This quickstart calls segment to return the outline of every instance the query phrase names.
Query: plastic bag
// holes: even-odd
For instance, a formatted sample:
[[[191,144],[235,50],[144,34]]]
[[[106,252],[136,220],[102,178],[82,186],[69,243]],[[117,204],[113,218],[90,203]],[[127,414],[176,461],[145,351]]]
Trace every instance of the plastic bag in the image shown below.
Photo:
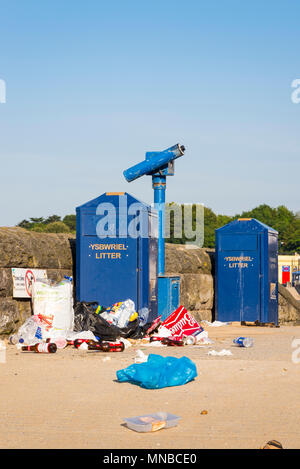
[[[95,313],[98,307],[98,302],[80,302],[75,305],[74,310],[74,331],[77,332],[85,331],[89,330],[93,332],[94,331],[94,327],[99,317]]]
[[[117,371],[117,379],[121,382],[129,382],[148,389],[158,389],[166,387],[183,385],[196,378],[197,376],[197,372],[196,365],[188,358],[184,356],[180,358],[172,357],[164,357],[154,354],[149,354],[147,362],[138,364],[133,364],[126,368]]]
[[[90,303],[82,302],[76,304],[74,310],[74,331],[79,332],[88,330],[92,331],[95,336],[104,341],[115,341],[121,337],[126,338],[130,337],[137,332],[138,326],[138,320],[129,322],[127,327],[122,328],[122,329],[113,324],[110,324],[107,320],[102,317],[101,311],[106,310],[102,307],[99,308],[98,303]]]
[[[59,283],[51,285],[49,283],[42,281],[37,281],[32,284],[32,300],[33,312],[45,326],[48,330],[53,327],[57,329],[66,330],[72,330],[73,328],[74,317],[73,304],[73,289],[72,284],[69,280],[65,280]]]

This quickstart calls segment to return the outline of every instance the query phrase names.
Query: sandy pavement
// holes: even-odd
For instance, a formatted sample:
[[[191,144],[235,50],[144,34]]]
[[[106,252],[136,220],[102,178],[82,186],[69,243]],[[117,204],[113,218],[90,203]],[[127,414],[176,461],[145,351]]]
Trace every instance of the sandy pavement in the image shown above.
[[[213,345],[200,348],[195,346],[181,347],[160,347],[134,346],[120,353],[83,352],[70,347],[51,355],[19,352],[14,346],[7,345],[6,363],[0,363],[0,448],[42,448],[149,449],[253,448],[257,448],[270,439],[280,440],[284,448],[300,448],[300,364],[292,362],[292,341],[300,337],[300,327],[286,326],[276,328],[229,325],[217,328],[206,327],[210,338],[214,341]],[[117,383],[115,371],[133,364],[137,349],[142,349],[146,354],[157,353],[162,355],[187,356],[197,364],[198,378],[186,385],[158,390],[148,390],[126,383]],[[125,427],[123,418],[154,412],[159,410],[173,413],[181,417],[179,426],[152,433],[137,433]],[[248,349],[232,346],[232,339],[240,335],[254,337],[255,347]],[[224,348],[231,350],[233,355],[228,357],[215,357],[206,355],[209,349],[220,350]],[[207,410],[207,415],[201,415],[201,410]],[[102,361],[107,356],[112,359],[108,361]]]

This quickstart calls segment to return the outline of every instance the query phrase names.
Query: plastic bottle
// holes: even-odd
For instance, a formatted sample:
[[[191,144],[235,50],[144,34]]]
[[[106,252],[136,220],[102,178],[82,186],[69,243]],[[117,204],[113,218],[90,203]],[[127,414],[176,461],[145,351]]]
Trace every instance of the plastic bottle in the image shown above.
[[[73,280],[72,276],[66,276],[65,274],[64,279],[65,279],[71,282],[73,281]]]
[[[240,337],[233,340],[233,343],[241,347],[243,347],[248,348],[253,346],[254,342],[255,341],[251,338],[247,337]]]
[[[55,343],[38,343],[34,345],[24,346],[22,346],[21,349],[23,351],[30,351],[38,353],[54,353],[57,351],[57,347]]]
[[[19,343],[19,334],[14,334],[10,336],[9,339],[9,343],[13,345],[15,345]]]
[[[12,344],[22,343],[29,344],[41,342],[42,338],[42,332],[41,328],[37,322],[35,321],[34,317],[29,317],[25,322],[19,329],[17,333],[13,335],[9,338],[9,342]]]
[[[135,312],[135,306],[133,301],[128,299],[121,304],[117,311],[117,315],[116,316],[118,320],[117,325],[119,328],[123,328],[127,326],[129,322],[130,318]]]

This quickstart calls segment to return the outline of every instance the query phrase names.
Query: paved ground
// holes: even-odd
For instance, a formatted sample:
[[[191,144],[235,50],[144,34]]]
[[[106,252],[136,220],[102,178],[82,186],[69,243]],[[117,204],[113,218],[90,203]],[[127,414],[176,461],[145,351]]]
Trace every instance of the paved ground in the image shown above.
[[[218,328],[208,327],[206,329],[214,343],[203,348],[192,346],[181,348],[166,347],[158,348],[133,346],[122,353],[108,354],[96,352],[82,352],[69,347],[52,355],[32,354],[18,352],[14,346],[7,346],[6,363],[0,363],[0,448],[145,448],[149,449],[258,448],[269,439],[277,439],[287,448],[300,448],[300,364],[292,362],[292,353],[300,362],[300,355],[292,345],[293,339],[300,339],[300,327],[261,328],[231,325]],[[146,390],[130,384],[116,382],[116,371],[133,363],[137,348],[143,349],[144,353],[155,353],[178,356],[186,355],[196,363],[199,377],[194,381],[183,386],[153,390]],[[142,434],[131,431],[123,423],[123,418],[164,410],[182,417],[177,427],[152,433]],[[254,337],[255,345],[250,349],[235,348],[232,344],[232,339],[240,334]],[[233,355],[228,357],[214,357],[206,355],[209,349],[220,350],[224,348],[231,350]],[[207,415],[201,415],[201,410],[207,410]],[[107,356],[112,358],[108,361],[102,361]]]

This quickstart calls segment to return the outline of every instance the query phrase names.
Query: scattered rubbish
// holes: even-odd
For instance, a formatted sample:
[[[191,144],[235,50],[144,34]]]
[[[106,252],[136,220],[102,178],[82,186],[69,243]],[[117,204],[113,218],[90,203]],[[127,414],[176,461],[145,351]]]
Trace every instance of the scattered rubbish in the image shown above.
[[[180,417],[174,415],[167,412],[159,412],[155,413],[131,418],[125,418],[124,420],[129,428],[137,432],[154,432],[160,430],[164,428],[169,428],[173,427],[177,425]]]
[[[275,440],[270,440],[260,449],[283,449],[283,447],[281,443],[279,441]]]
[[[207,331],[203,331],[199,333],[195,336],[196,338],[196,344],[203,345],[209,345],[213,343],[214,342],[210,339],[209,339]]]
[[[101,360],[104,362],[109,361],[111,360],[111,357],[107,356]]]
[[[135,359],[135,363],[142,363],[147,362],[148,358],[148,356],[144,354],[145,353],[141,350],[137,350]]]
[[[241,337],[234,339],[232,342],[238,346],[248,348],[253,346],[254,342],[255,341],[251,338],[247,337]]]
[[[121,382],[130,382],[133,384],[139,385],[144,388],[151,389],[159,389],[164,387],[184,385],[197,377],[197,371],[196,366],[189,358],[185,357],[178,358],[172,357],[164,357],[154,354],[149,354],[147,362],[144,363],[134,364],[124,369],[117,371],[117,379]]]
[[[207,415],[208,413],[208,411],[206,410],[202,410],[200,414],[203,415]]]
[[[54,343],[38,343],[34,345],[29,345],[21,346],[21,350],[24,351],[30,351],[38,353],[55,353],[57,350],[57,345]]]
[[[220,351],[212,350],[208,352],[208,355],[217,356],[228,356],[232,355],[232,352],[229,350],[223,349]]]
[[[231,324],[230,322],[224,322],[218,321],[210,322],[206,320],[204,320],[200,322],[207,324],[206,325],[209,327],[218,327],[227,326]]]
[[[27,346],[26,351],[39,349],[27,347],[41,344],[40,350],[53,343],[57,349],[62,349],[68,346],[74,346],[77,350],[111,352],[121,352],[133,345],[162,347],[167,346],[207,345],[213,343],[208,337],[208,333],[199,325],[188,311],[182,306],[176,309],[165,321],[161,322],[161,315],[148,324],[149,310],[144,307],[140,314],[135,311],[135,304],[130,298],[116,303],[111,307],[100,306],[97,302],[77,302],[73,309],[73,293],[72,278],[65,278],[62,282],[55,282],[46,279],[35,281],[32,293],[32,302],[34,313],[9,340],[11,344]],[[169,356],[171,368],[166,371],[174,373],[175,379],[169,374],[164,380],[159,374],[150,382],[145,382],[141,379],[140,385],[152,388],[168,386],[181,385],[197,376],[196,366],[190,361],[185,363],[188,369],[187,377],[182,377]],[[155,365],[155,359],[148,357],[139,349],[135,358],[135,365],[150,364],[152,369]],[[165,362],[160,362],[159,366],[166,366]],[[169,358],[159,357],[164,361]],[[184,360],[190,360],[183,356]]]
[[[56,337],[58,338],[50,339],[51,338],[46,339],[46,343],[55,343],[58,349],[62,349],[66,347],[68,345],[68,341],[63,337]]]

